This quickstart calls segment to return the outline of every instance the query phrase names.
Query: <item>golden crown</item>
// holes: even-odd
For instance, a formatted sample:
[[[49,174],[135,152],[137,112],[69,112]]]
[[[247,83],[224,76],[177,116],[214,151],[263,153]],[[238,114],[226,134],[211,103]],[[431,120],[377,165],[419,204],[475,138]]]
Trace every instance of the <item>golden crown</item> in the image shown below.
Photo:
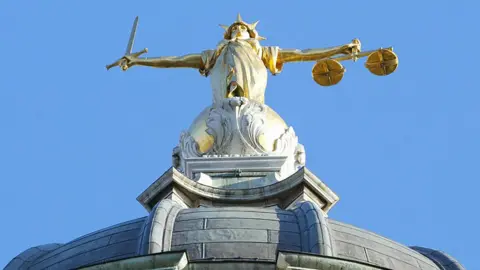
[[[265,40],[266,38],[260,36],[256,30],[255,29],[259,21],[250,24],[243,21],[243,20],[240,14],[237,14],[237,19],[234,23],[229,26],[220,24],[220,28],[221,27],[225,30],[224,37],[226,39],[231,39],[232,27],[236,25],[243,25],[247,27],[249,33],[251,38],[259,40]]]

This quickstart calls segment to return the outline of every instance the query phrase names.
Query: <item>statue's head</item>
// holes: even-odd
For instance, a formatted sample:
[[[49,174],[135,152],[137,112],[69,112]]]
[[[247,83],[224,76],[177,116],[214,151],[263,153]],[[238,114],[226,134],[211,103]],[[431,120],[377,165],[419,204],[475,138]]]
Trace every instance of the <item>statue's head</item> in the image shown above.
[[[239,39],[250,39],[251,37],[249,31],[248,26],[244,24],[239,23],[231,26],[231,32],[229,36],[231,40],[232,39],[236,38]]]
[[[250,24],[247,23],[243,21],[240,15],[241,14],[238,14],[237,19],[238,20],[231,25],[230,26],[220,25],[225,31],[224,35],[224,39],[252,39],[261,40],[266,39],[258,35],[258,33],[255,29],[255,28],[258,23],[258,21],[254,23]]]

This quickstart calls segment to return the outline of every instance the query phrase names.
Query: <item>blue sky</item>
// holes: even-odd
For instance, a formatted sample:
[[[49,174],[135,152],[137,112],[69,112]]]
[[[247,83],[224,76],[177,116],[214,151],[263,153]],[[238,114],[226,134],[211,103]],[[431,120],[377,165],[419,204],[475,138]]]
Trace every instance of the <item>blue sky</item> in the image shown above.
[[[29,247],[55,242],[64,243],[82,235],[107,226],[145,215],[145,209],[134,199],[170,166],[172,149],[178,141],[179,135],[212,99],[208,81],[193,70],[164,70],[135,67],[127,72],[105,70],[104,66],[123,55],[134,16],[140,16],[135,49],[149,48],[149,56],[167,56],[198,52],[214,47],[224,33],[218,24],[231,24],[239,11],[247,22],[260,20],[257,30],[268,39],[263,44],[297,49],[337,46],[359,37],[365,50],[393,45],[400,60],[398,71],[388,77],[376,77],[363,68],[363,62],[345,64],[347,71],[340,84],[327,88],[318,86],[311,78],[312,63],[288,64],[281,75],[270,78],[265,102],[279,113],[295,130],[307,152],[307,166],[341,197],[341,201],[330,211],[330,217],[369,230],[407,245],[417,245],[443,250],[456,258],[468,269],[480,269],[478,258],[478,206],[480,137],[478,75],[478,3],[474,1],[330,1],[231,1],[21,1],[5,0],[0,2],[0,179],[0,265],[5,265],[15,256]]]

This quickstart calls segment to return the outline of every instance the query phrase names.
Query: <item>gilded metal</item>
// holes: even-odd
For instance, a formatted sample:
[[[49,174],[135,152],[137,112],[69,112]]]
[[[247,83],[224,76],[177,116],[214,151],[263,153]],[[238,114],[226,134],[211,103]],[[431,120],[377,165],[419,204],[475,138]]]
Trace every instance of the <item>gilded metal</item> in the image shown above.
[[[393,52],[393,47],[387,47],[389,48],[373,50],[359,52],[354,55],[354,54],[343,55],[330,58],[333,59],[337,61],[344,61],[357,59],[369,56],[379,50],[388,50]]]
[[[275,142],[279,137],[288,127],[284,120],[272,109],[270,107],[266,107],[265,132],[259,139],[263,148],[268,151],[273,151]],[[206,122],[207,122],[212,107],[210,105],[201,112],[193,122],[189,128],[188,131],[198,144],[199,149],[198,149],[200,153],[204,153],[211,149],[214,143],[214,139],[211,135],[206,132],[207,128]]]
[[[337,84],[343,77],[345,69],[339,62],[333,59],[326,59],[318,62],[314,66],[312,70],[312,75],[315,82],[322,86],[331,86]]]
[[[124,70],[136,65],[163,68],[198,68],[202,75],[208,76],[215,72],[220,76],[212,76],[212,86],[214,93],[214,101],[227,97],[242,96],[264,103],[264,89],[266,85],[266,77],[263,70],[250,56],[255,55],[260,57],[263,66],[274,75],[280,73],[285,63],[311,61],[317,62],[312,71],[312,75],[315,81],[321,85],[327,86],[336,84],[342,79],[344,70],[338,62],[349,60],[356,61],[360,58],[368,56],[366,66],[374,75],[387,75],[395,71],[398,64],[398,58],[393,52],[391,48],[362,52],[360,40],[355,39],[350,43],[335,47],[299,50],[295,49],[281,49],[277,47],[261,47],[259,41],[266,39],[260,36],[255,28],[258,22],[248,24],[238,15],[236,21],[229,26],[219,25],[225,30],[224,37],[215,50],[208,50],[201,53],[179,56],[148,58],[139,58],[139,56],[147,50],[132,54],[127,51],[126,55],[111,65],[107,66],[107,69],[119,65]],[[231,60],[229,48],[237,51],[237,60]],[[239,53],[234,46],[247,48],[253,53],[243,52]],[[136,31],[137,17],[132,30],[133,38]],[[238,67],[239,65],[250,69],[246,71]],[[217,64],[221,59],[226,65]],[[326,67],[330,68],[328,72],[325,70],[321,72]],[[133,46],[133,39],[129,39]],[[230,44],[239,44],[240,46]]]
[[[374,52],[369,55],[365,64],[369,71],[376,75],[381,76],[389,75],[395,71],[398,65],[398,58],[392,50],[381,49],[375,52]]]
[[[206,50],[199,53],[178,56],[147,58],[139,58],[141,54],[145,53],[147,49],[136,53],[131,53],[138,24],[138,17],[135,19],[125,55],[121,59],[106,67],[120,66],[124,71],[133,66],[145,66],[161,68],[197,68],[202,75],[210,78],[213,98],[212,106],[201,113],[191,126],[189,131],[183,135],[182,147],[193,154],[200,154],[208,152],[216,145],[218,138],[206,132],[208,121],[212,124],[226,115],[220,116],[212,114],[212,110],[227,114],[226,107],[221,104],[227,99],[245,98],[255,104],[264,104],[265,93],[269,71],[274,76],[281,72],[285,63],[311,61],[316,63],[312,70],[312,76],[315,82],[323,86],[330,86],[338,83],[342,80],[345,70],[340,62],[348,60],[356,61],[363,57],[368,57],[366,67],[373,73],[377,75],[387,75],[393,72],[398,64],[398,60],[391,48],[362,52],[360,40],[354,39],[349,43],[336,47],[299,50],[295,49],[282,49],[276,46],[263,46],[259,43],[266,38],[259,35],[256,29],[258,22],[252,23],[247,23],[238,15],[236,21],[229,25],[220,25],[224,30],[223,38],[214,49]],[[287,141],[290,134],[285,133],[288,127],[282,119],[272,109],[266,109],[266,119],[254,124],[256,128],[266,128],[260,133],[254,135],[255,147],[259,147],[268,152],[276,151],[276,144],[281,136],[285,136],[282,140]],[[250,106],[261,110],[262,106]],[[259,118],[264,117],[259,114]]]
[[[214,139],[211,135],[206,132],[207,128],[206,122],[210,114],[211,106],[206,108],[198,115],[189,128],[188,131],[198,144],[200,153],[205,153],[212,147],[214,143]]]
[[[246,23],[239,14],[236,20],[230,25],[220,25],[224,31],[223,38],[215,48],[197,53],[178,56],[147,58],[139,58],[141,54],[145,53],[147,49],[136,53],[131,53],[139,19],[135,18],[125,56],[107,67],[120,66],[124,71],[133,66],[146,66],[160,68],[194,68],[199,70],[200,74],[210,78],[211,82],[213,104],[199,115],[190,128],[188,132],[184,134],[181,140],[182,151],[195,155],[200,155],[208,152],[213,148],[220,147],[222,131],[216,126],[220,133],[213,135],[205,131],[209,128],[208,123],[212,125],[222,123],[222,117],[230,117],[230,110],[237,110],[241,107],[229,108],[224,103],[225,99],[234,100],[241,98],[245,98],[251,102],[251,112],[245,112],[260,119],[258,123],[240,123],[245,130],[253,133],[249,135],[254,147],[261,147],[261,151],[274,152],[279,147],[290,147],[286,145],[277,145],[279,141],[295,144],[293,134],[283,120],[271,108],[263,109],[268,72],[276,76],[281,72],[285,63],[311,61],[316,63],[312,70],[312,76],[315,82],[323,86],[330,86],[338,83],[343,79],[345,68],[339,62],[349,60],[356,61],[363,57],[368,57],[366,67],[373,73],[377,75],[387,75],[393,72],[398,64],[398,60],[391,48],[362,52],[360,40],[354,39],[349,43],[336,47],[299,50],[295,49],[282,49],[276,46],[263,46],[259,43],[266,38],[260,36],[256,28],[258,21],[254,23]],[[229,128],[227,132],[232,132],[241,137],[238,132]]]
[[[145,48],[141,51],[132,54],[132,50],[134,42],[138,24],[138,16],[137,16],[134,21],[131,32],[130,36],[126,49],[125,56],[115,62],[111,64],[106,66],[107,71],[108,70],[113,67],[118,66],[124,71],[125,71],[129,68],[128,63],[125,58],[126,57],[138,58],[141,55],[148,52],[148,48]]]

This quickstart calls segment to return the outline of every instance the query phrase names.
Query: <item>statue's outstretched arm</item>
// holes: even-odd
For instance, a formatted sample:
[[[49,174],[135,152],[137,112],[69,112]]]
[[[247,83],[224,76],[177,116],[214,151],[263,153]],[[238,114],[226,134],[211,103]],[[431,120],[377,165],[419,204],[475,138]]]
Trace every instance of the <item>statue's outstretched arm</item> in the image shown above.
[[[328,48],[299,50],[295,49],[280,49],[278,55],[278,61],[282,63],[293,62],[313,61],[317,61],[328,58],[334,57],[334,56],[351,54],[354,52],[360,52],[360,43],[358,40],[354,40],[352,43],[340,46]]]
[[[123,57],[128,67],[135,66],[146,66],[160,68],[194,68],[199,69],[203,67],[203,63],[202,59],[201,54],[190,54],[182,56],[163,57],[149,58],[139,58],[127,56]]]

